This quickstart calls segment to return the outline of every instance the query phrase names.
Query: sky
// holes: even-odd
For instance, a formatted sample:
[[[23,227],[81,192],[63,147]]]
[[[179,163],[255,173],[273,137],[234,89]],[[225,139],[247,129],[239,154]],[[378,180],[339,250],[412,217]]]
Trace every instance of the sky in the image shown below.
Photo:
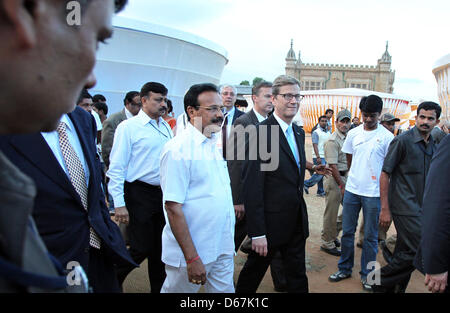
[[[378,60],[385,51],[386,41],[389,41],[389,52],[392,57],[392,68],[395,72],[394,93],[414,101],[428,100],[438,101],[436,81],[432,72],[435,62],[445,55],[450,53],[450,0],[376,0],[371,1],[361,0],[152,0],[129,0],[129,4],[120,15],[162,25],[200,36],[218,44],[227,50],[229,62],[225,67],[222,76],[221,83],[239,84],[243,80],[252,81],[254,77],[261,77],[270,81],[280,74],[285,74],[285,58],[293,38],[296,57],[301,50],[301,58],[304,63],[315,63],[369,65],[376,66]]]

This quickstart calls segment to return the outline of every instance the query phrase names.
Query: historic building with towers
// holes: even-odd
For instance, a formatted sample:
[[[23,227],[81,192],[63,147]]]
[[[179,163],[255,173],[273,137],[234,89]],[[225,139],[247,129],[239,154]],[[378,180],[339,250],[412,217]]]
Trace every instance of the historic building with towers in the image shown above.
[[[386,49],[382,57],[378,61],[376,66],[362,65],[329,64],[307,63],[303,63],[300,56],[300,50],[297,58],[293,48],[293,40],[291,40],[291,47],[286,57],[286,75],[292,76],[301,81],[302,86],[302,90],[318,90],[344,88],[358,88],[387,93],[393,93],[393,87],[395,76],[395,71],[391,69],[391,57],[388,51],[388,43],[386,43]]]

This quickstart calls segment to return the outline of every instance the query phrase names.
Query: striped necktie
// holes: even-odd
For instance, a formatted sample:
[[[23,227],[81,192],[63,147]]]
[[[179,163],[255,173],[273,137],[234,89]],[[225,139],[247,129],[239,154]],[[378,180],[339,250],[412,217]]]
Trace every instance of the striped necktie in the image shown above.
[[[86,211],[88,208],[88,190],[86,182],[86,178],[83,166],[74,149],[70,143],[68,137],[66,130],[66,125],[64,122],[60,122],[57,128],[57,132],[59,137],[59,142],[64,161],[68,171],[70,180],[73,186],[80,197],[84,208]],[[90,227],[90,245],[95,248],[100,249],[100,239],[93,229],[94,228]]]

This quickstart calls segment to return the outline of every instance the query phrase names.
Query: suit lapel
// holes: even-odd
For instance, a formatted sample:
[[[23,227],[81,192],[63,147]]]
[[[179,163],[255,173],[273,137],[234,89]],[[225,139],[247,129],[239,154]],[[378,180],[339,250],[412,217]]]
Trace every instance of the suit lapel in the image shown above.
[[[11,137],[10,144],[33,164],[45,175],[72,195],[79,200],[79,196],[76,192],[67,175],[61,167],[58,161],[50,148],[40,133],[35,134]]]
[[[257,125],[259,122],[257,117],[253,110],[253,109],[249,112],[249,116],[253,125]]]

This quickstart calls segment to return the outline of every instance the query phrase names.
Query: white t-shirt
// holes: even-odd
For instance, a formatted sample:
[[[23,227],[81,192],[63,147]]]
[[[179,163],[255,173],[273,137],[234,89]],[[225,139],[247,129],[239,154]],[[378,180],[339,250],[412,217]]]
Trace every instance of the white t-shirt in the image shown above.
[[[352,155],[352,162],[346,186],[346,190],[357,195],[369,197],[380,197],[379,184],[379,180],[385,156],[387,154],[390,143],[395,136],[385,128],[379,124],[376,130],[370,131],[365,131],[363,125],[350,130],[343,145],[342,152]]]

